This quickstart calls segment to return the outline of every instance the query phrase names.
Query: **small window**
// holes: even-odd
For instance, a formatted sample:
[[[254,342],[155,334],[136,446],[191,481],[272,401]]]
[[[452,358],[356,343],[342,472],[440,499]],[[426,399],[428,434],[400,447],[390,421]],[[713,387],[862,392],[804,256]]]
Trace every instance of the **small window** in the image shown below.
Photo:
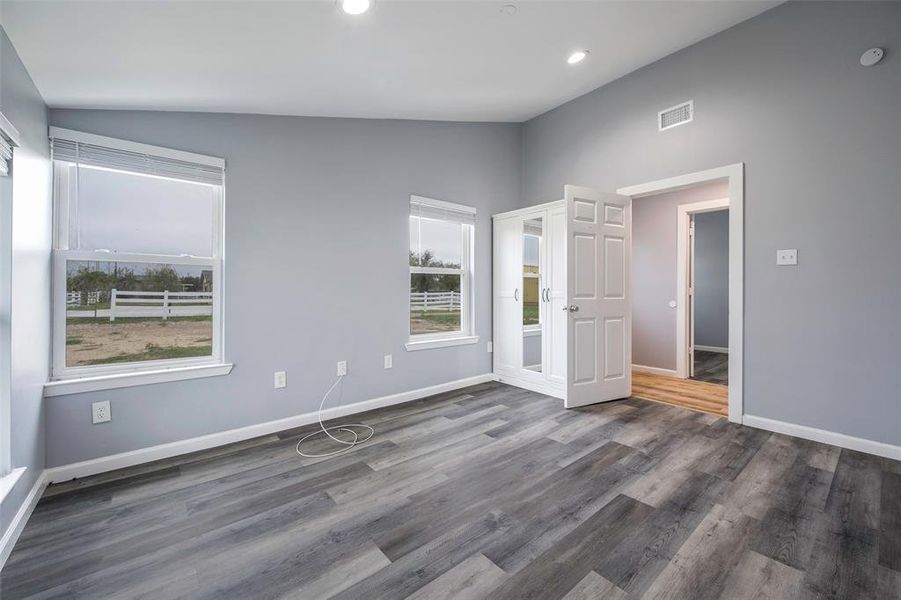
[[[53,378],[64,379],[113,373],[221,362],[221,219],[223,203],[224,165],[223,160],[85,134],[53,129],[54,192],[57,224],[54,257],[54,303]]]
[[[410,338],[420,340],[459,337],[472,335],[473,328],[472,309],[472,270],[473,230],[475,219],[475,208],[415,196],[411,196],[409,265],[410,269]]]

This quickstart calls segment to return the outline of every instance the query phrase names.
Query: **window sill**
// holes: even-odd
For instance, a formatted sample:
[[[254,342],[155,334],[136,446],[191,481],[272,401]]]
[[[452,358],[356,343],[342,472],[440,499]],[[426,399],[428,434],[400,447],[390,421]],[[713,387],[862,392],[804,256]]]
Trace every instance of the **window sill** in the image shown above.
[[[44,386],[44,397],[56,396],[160,383],[226,375],[230,373],[234,365],[230,363],[179,367],[148,371],[139,371],[56,381],[47,382]]]
[[[21,468],[14,469],[5,476],[0,476],[0,505],[6,497],[14,488],[17,482],[26,471],[26,467],[19,467]]]
[[[405,345],[407,351],[415,351],[439,348],[463,345],[476,344],[479,340],[479,336],[460,336],[456,337],[437,339],[415,340],[408,341]]]

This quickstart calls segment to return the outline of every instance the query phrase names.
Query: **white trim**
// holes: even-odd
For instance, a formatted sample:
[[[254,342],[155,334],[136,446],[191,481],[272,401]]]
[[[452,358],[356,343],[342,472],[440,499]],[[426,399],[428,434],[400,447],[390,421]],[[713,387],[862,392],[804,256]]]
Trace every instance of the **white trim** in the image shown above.
[[[9,493],[14,487],[17,482],[26,471],[26,467],[19,467],[0,477],[0,505]]]
[[[21,140],[19,132],[5,116],[1,111],[0,114],[0,133],[10,141],[15,147],[21,146]]]
[[[728,179],[730,208],[729,227],[729,307],[729,351],[730,357],[728,369],[728,421],[741,423],[743,412],[743,340],[744,294],[743,290],[744,274],[744,234],[743,215],[744,166],[742,162],[730,165],[618,189],[617,193],[631,196],[635,198],[663,192],[687,188],[698,184],[721,179]]]
[[[722,198],[713,200],[677,205],[677,301],[680,305],[677,311],[676,336],[676,350],[677,364],[676,371],[680,377],[685,378],[690,376],[689,353],[691,338],[688,324],[692,321],[689,313],[692,309],[693,305],[689,297],[688,267],[690,260],[690,250],[689,231],[691,215],[729,209],[729,198]]]
[[[523,326],[523,337],[529,337],[540,336],[542,333],[542,329],[539,323],[539,327],[527,326]]]
[[[703,345],[695,344],[694,349],[699,350],[710,352],[728,354],[729,350],[727,347],[707,346]]]
[[[563,206],[565,206],[565,200],[557,200],[514,210],[492,215],[492,219],[502,219],[526,215],[542,211],[543,210],[549,210]]]
[[[49,130],[49,137],[100,146],[115,149],[167,158],[225,169],[226,164],[223,158],[215,157],[136,142],[51,126]]]
[[[0,571],[2,569],[20,535],[49,482],[46,469],[37,478],[32,488],[19,508],[0,540]]]
[[[44,384],[44,397],[48,397],[129,387],[184,380],[227,375],[232,371],[234,365],[230,363],[218,363],[206,365],[197,365],[151,370],[137,370],[128,372],[53,381]]]
[[[675,378],[685,379],[685,377],[681,377],[676,370],[655,367],[636,364],[632,363],[632,368],[633,372],[639,372]]]
[[[745,414],[743,418],[743,424],[752,427],[836,446],[901,461],[901,446],[866,439],[836,432]]]
[[[451,337],[435,339],[418,339],[414,338],[404,344],[407,351],[415,351],[439,348],[463,345],[474,344],[479,341],[479,336],[459,336],[455,337]]]
[[[410,201],[411,205],[415,204],[419,205],[426,206],[475,215],[477,212],[475,207],[464,205],[416,195],[410,195]]]
[[[146,463],[241,441],[311,424],[317,422],[317,412],[310,412],[277,420],[127,452],[51,468],[46,470],[48,481],[55,483]],[[494,380],[494,375],[488,373],[467,378],[332,408],[323,411],[323,419],[327,420],[412,401],[438,394]]]

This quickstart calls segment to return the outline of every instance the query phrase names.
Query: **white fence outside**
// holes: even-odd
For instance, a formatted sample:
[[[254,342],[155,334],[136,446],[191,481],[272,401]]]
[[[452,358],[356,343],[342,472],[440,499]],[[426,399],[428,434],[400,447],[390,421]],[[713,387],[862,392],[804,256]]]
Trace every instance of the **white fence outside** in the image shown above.
[[[110,293],[110,307],[106,309],[86,310],[76,308],[81,305],[79,296],[77,305],[67,293],[67,316],[85,318],[108,318],[111,322],[119,318],[159,318],[166,320],[171,317],[212,316],[212,292],[169,292],[124,291],[113,289]]]
[[[451,292],[411,292],[410,297],[410,309],[416,311],[449,311],[460,310],[461,306],[461,296],[460,292]]]

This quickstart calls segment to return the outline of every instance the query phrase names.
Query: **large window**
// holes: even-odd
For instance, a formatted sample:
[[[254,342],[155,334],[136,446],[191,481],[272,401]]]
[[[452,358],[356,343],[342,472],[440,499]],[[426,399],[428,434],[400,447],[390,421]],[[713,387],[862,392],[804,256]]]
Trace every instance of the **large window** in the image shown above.
[[[472,335],[472,257],[475,210],[469,207],[416,196],[411,196],[409,265],[410,269],[410,340],[426,340],[467,337]]]
[[[54,323],[53,376],[59,379],[141,370],[221,362],[221,262],[224,165],[223,160],[52,128],[56,235],[54,258]]]

